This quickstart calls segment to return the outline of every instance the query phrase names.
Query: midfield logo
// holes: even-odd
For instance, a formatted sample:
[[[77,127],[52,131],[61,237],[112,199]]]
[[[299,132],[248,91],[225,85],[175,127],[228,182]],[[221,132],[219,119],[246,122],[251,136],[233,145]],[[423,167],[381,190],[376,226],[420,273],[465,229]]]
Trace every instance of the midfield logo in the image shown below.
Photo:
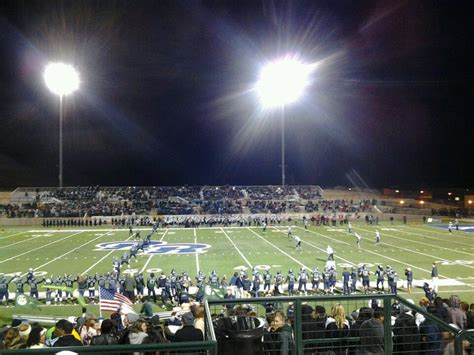
[[[207,244],[185,243],[170,243],[163,241],[151,241],[151,244],[145,249],[144,254],[184,254],[205,253],[211,246]],[[101,243],[96,245],[96,251],[105,251],[118,250],[127,251],[136,243],[132,241],[124,241],[122,242],[111,242]]]

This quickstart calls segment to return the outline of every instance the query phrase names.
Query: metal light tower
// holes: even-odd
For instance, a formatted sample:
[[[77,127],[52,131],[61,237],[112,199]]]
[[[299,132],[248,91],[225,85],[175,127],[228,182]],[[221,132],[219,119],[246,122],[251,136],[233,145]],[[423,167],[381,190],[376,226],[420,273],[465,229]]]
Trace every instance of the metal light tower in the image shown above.
[[[283,187],[286,183],[285,166],[285,106],[298,100],[303,94],[305,89],[310,83],[310,75],[315,68],[315,64],[305,64],[292,57],[284,57],[268,64],[261,70],[259,79],[256,86],[256,89],[262,105],[264,109],[280,108],[281,119],[282,123],[281,140],[281,179]]]
[[[51,92],[59,96],[59,175],[59,188],[63,188],[63,97],[71,94],[79,88],[80,81],[78,72],[70,65],[62,63],[50,63],[45,67],[44,76],[45,84]]]

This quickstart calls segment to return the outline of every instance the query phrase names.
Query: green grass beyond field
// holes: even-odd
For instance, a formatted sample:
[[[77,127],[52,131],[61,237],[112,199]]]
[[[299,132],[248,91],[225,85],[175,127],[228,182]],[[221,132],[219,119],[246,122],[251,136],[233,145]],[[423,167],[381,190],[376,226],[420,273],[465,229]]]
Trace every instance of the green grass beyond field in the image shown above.
[[[339,281],[342,267],[366,263],[373,272],[376,268],[376,264],[391,265],[404,281],[404,271],[408,266],[414,271],[415,284],[421,285],[424,279],[430,281],[431,263],[437,262],[440,275],[439,293],[443,298],[455,293],[469,303],[474,303],[474,234],[457,230],[451,234],[446,230],[418,224],[403,225],[386,223],[378,226],[368,226],[364,223],[355,222],[352,229],[362,236],[361,248],[357,249],[355,238],[348,233],[347,227],[312,227],[306,232],[300,222],[292,231],[302,239],[302,251],[295,250],[294,241],[287,238],[285,226],[275,227],[269,226],[264,234],[260,228],[237,228],[161,229],[153,237],[153,241],[161,240],[169,243],[199,243],[211,246],[202,253],[182,254],[140,254],[137,262],[131,260],[131,268],[144,272],[146,278],[150,270],[163,270],[168,275],[173,268],[178,272],[187,271],[192,278],[202,269],[207,276],[214,269],[221,278],[224,274],[228,278],[237,270],[243,267],[270,268],[273,275],[280,269],[285,276],[289,268],[297,272],[302,266],[312,270],[316,265],[322,271],[326,260],[326,246],[331,245],[334,249]],[[20,272],[24,275],[30,267],[46,276],[59,274],[98,273],[111,271],[113,257],[122,255],[123,251],[95,250],[98,243],[127,241],[128,230],[123,229],[71,227],[65,228],[18,227],[6,229],[0,232],[0,273],[8,274]],[[10,321],[11,314],[80,315],[80,307],[71,305],[60,307],[42,305],[38,310],[0,306],[0,322]],[[424,296],[420,287],[409,295],[402,289],[399,295],[417,300]],[[381,233],[381,245],[374,246],[374,233],[377,228]],[[144,237],[151,229],[147,228],[140,233]],[[91,306],[90,310],[97,313],[97,306]],[[10,291],[14,292],[14,284],[10,284]],[[24,290],[29,293],[27,285]]]

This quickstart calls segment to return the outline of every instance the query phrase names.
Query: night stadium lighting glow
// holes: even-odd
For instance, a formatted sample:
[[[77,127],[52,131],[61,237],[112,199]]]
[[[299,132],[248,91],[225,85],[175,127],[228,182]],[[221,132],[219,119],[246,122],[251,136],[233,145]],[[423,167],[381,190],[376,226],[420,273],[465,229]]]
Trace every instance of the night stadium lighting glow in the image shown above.
[[[303,95],[305,89],[310,83],[310,75],[313,71],[315,66],[310,64],[303,63],[294,58],[286,57],[269,63],[262,68],[256,87],[257,93],[264,108],[269,108],[280,107],[296,101]]]
[[[43,76],[46,85],[51,92],[59,96],[59,152],[59,174],[58,178],[59,182],[59,188],[63,188],[63,97],[71,94],[79,88],[80,80],[78,72],[70,65],[59,62],[51,63],[46,66]]]
[[[51,63],[46,66],[44,73],[44,77],[45,83],[49,90],[55,94],[60,96],[67,95],[72,93],[78,89],[80,84],[80,80],[78,72],[70,65],[58,62],[59,63]]]

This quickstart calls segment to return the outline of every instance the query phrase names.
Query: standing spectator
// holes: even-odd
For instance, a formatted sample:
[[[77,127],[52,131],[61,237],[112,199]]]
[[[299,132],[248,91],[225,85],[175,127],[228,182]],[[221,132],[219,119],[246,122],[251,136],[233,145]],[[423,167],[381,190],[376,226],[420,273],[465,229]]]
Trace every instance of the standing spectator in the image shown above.
[[[176,332],[173,341],[176,342],[203,341],[203,333],[199,330],[194,327],[194,315],[190,312],[186,312],[182,317],[183,327]]]
[[[99,335],[94,336],[91,340],[90,345],[94,346],[95,345],[114,345],[119,343],[119,337],[115,334],[114,329],[114,325],[111,319],[105,319],[101,324],[101,334]]]
[[[58,339],[54,343],[53,347],[78,346],[84,345],[72,334],[74,329],[72,323],[64,319],[57,322],[55,332],[58,336]]]
[[[402,303],[400,306],[400,312],[395,321],[393,328],[393,334],[394,354],[410,354],[415,355],[419,353],[419,348],[421,340],[419,330],[414,316],[409,308]]]
[[[456,295],[451,295],[450,298],[450,307],[448,311],[450,318],[450,323],[457,325],[461,330],[465,329],[466,328],[467,320],[466,313],[461,310],[460,307],[461,303],[460,298]]]
[[[433,355],[438,355],[442,353],[443,341],[442,334],[437,324],[430,319],[426,318],[420,325],[420,331],[422,343],[421,344],[421,349],[422,353]],[[435,307],[431,305],[427,307],[427,312],[435,315],[436,309]]]
[[[129,338],[130,344],[142,344],[146,337],[148,336],[146,332],[147,330],[147,325],[145,321],[141,319],[140,319],[135,322],[131,328],[129,335]]]
[[[373,317],[362,324],[360,328],[361,354],[364,355],[384,355],[384,309],[380,307],[374,310]]]
[[[474,329],[474,303],[472,303],[471,302],[469,312],[468,310],[466,317],[467,315],[467,324],[466,329]]]
[[[80,326],[78,330],[81,340],[84,345],[89,345],[91,340],[93,337],[98,335],[96,327],[96,318],[94,315],[90,314],[86,314],[84,318],[84,324]]]
[[[346,354],[348,347],[346,338],[349,336],[349,324],[346,318],[344,306],[338,303],[334,304],[331,310],[331,317],[328,317],[326,324],[326,338],[336,338],[341,339],[330,344],[335,355],[342,355]]]
[[[355,337],[359,338],[360,336],[360,329],[362,324],[373,317],[373,309],[369,307],[361,307],[359,310],[355,323],[351,325],[349,335],[351,337]],[[353,345],[356,345],[354,347],[349,349],[349,354],[360,354],[360,348],[361,344],[359,339],[359,341]]]
[[[204,319],[205,311],[203,306],[197,306],[194,311],[195,320],[194,324],[195,328],[201,330],[204,338],[205,338],[205,323]]]
[[[292,329],[285,321],[285,317],[284,313],[280,311],[276,311],[272,318],[270,322],[270,327],[267,333],[264,334],[264,345],[266,349],[269,353],[285,355],[291,354],[293,346],[293,342]]]

